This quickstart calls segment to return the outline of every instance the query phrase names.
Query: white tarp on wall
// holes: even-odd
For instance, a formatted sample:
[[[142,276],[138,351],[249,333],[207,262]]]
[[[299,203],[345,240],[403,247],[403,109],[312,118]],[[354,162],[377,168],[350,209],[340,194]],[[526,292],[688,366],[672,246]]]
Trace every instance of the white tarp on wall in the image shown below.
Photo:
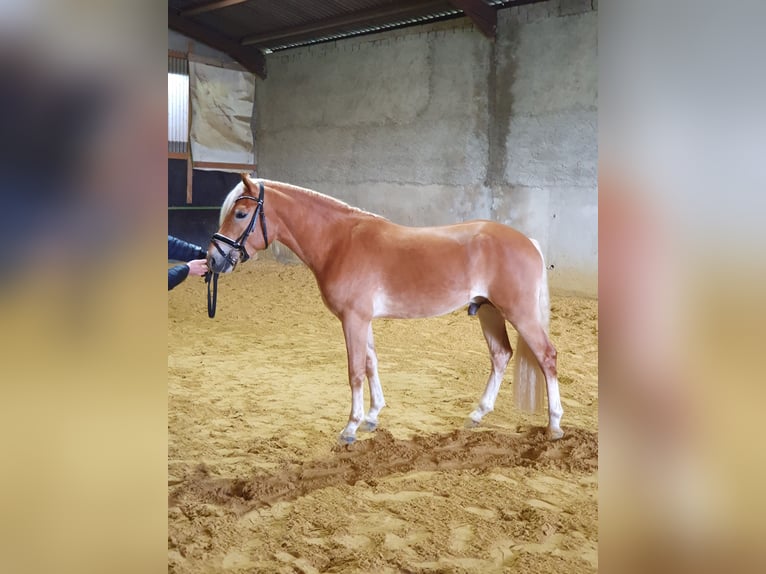
[[[251,119],[254,102],[255,80],[251,73],[211,66],[190,60],[189,65],[191,104],[192,109],[191,140],[192,157],[194,162],[212,162],[254,165],[254,146],[251,125]],[[242,171],[239,169],[230,169],[214,168],[220,171]]]

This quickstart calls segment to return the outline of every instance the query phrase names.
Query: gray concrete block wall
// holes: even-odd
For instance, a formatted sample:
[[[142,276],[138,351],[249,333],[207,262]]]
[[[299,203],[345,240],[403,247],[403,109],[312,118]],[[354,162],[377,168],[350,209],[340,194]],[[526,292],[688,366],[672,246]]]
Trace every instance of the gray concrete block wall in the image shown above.
[[[439,225],[472,218],[491,218],[514,226],[540,240],[549,264],[552,289],[595,295],[597,282],[597,110],[596,17],[590,3],[560,0],[500,10],[496,42],[488,41],[466,18],[292,50],[268,56],[269,78],[257,81],[255,117],[258,175],[309,187],[408,225]],[[276,249],[278,257],[288,259],[286,249]]]
[[[484,187],[488,141],[486,136],[487,102],[483,88],[489,64],[490,44],[464,23],[457,26],[434,26],[396,35],[380,35],[372,39],[349,40],[291,51],[268,59],[269,78],[256,84],[258,175],[304,185],[408,225],[437,225],[455,221],[456,217],[489,218],[489,192]],[[461,204],[460,199],[468,192],[471,197]]]
[[[597,167],[598,163],[597,100],[597,14],[591,10],[589,2],[566,2],[529,5],[499,12],[496,63],[495,97],[497,102],[511,102],[504,106],[499,106],[493,121],[502,127],[494,146],[503,148],[501,172],[491,179],[493,199],[493,218],[517,228],[540,241],[550,268],[551,285],[561,290],[595,294],[597,290],[598,237],[597,232]],[[540,17],[547,6],[549,16]]]

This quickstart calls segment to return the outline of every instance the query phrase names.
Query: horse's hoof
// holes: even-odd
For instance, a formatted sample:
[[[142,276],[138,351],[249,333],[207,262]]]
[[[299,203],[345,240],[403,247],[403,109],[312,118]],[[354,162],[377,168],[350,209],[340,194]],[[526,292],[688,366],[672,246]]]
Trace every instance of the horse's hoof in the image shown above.
[[[338,440],[339,444],[344,445],[348,445],[353,444],[356,440],[355,436],[351,435],[345,435],[341,434]]]
[[[371,432],[375,431],[378,425],[378,421],[370,421],[367,420],[363,421],[359,428],[359,430],[366,432]]]
[[[552,441],[559,440],[564,436],[564,431],[559,428],[554,429],[548,428],[546,432],[548,439]]]
[[[479,426],[480,425],[480,421],[473,419],[469,417],[465,420],[464,424],[464,428],[469,429],[475,428]]]

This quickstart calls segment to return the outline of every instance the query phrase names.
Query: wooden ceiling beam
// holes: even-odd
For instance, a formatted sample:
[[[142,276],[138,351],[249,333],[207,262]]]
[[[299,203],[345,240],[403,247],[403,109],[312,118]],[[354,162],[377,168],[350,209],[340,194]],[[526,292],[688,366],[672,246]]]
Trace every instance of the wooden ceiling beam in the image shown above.
[[[472,20],[483,34],[489,38],[494,39],[496,34],[497,20],[497,12],[495,8],[481,0],[448,0],[452,5],[463,11],[466,16]]]
[[[247,70],[265,79],[267,74],[265,57],[257,48],[244,48],[237,42],[226,37],[221,34],[190,19],[185,18],[169,8],[168,13],[168,28],[178,32],[194,40],[201,42],[230,56],[239,63]]]
[[[210,2],[180,11],[181,17],[186,17],[204,13],[216,10],[243,3],[249,0],[218,0],[213,2]]]
[[[285,28],[271,32],[250,35],[242,39],[241,43],[243,46],[263,44],[275,40],[333,31],[346,26],[357,25],[361,26],[379,24],[381,20],[412,17],[422,15],[430,10],[443,9],[449,3],[444,0],[414,0],[356,12],[337,17],[329,18],[303,25]]]

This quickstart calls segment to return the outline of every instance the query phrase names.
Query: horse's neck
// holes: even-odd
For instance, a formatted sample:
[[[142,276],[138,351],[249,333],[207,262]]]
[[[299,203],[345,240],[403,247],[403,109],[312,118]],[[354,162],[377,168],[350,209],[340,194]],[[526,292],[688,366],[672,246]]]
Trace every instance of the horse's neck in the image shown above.
[[[353,223],[354,214],[348,211],[342,206],[322,197],[299,191],[275,187],[276,192],[266,199],[272,213],[267,216],[267,224],[269,215],[276,218],[276,239],[291,249],[315,274],[320,273],[328,261],[337,241],[346,235],[345,228]]]

